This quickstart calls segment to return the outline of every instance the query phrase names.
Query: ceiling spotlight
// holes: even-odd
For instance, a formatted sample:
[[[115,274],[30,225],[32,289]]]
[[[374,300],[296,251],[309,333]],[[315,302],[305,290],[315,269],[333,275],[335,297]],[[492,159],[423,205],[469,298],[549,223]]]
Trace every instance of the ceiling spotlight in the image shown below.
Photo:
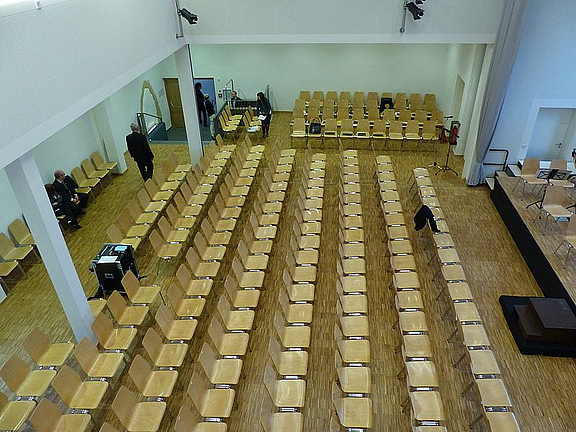
[[[408,10],[412,15],[414,20],[420,20],[422,16],[423,16],[425,11],[417,6],[414,2],[410,2],[406,4],[407,11]]]
[[[426,0],[415,0],[415,2],[417,5],[422,4],[424,4],[422,3]]]
[[[184,8],[183,8],[178,10],[178,15],[182,17],[188,21],[190,25],[192,25],[196,24],[198,20],[198,16],[192,13],[186,9]]]

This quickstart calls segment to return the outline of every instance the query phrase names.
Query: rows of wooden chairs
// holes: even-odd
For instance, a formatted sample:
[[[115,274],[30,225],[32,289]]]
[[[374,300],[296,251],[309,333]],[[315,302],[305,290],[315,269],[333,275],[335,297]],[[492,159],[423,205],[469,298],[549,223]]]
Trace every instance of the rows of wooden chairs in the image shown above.
[[[22,277],[26,277],[26,272],[21,264],[28,256],[33,255],[38,262],[40,258],[36,250],[36,243],[29,229],[23,220],[16,218],[8,227],[9,237],[4,233],[0,233],[0,289],[4,288],[6,292],[10,289],[4,278],[8,278],[17,268]]]
[[[394,173],[390,158],[384,154],[376,157],[377,167],[376,180],[380,197],[380,203],[385,222],[390,269],[393,273],[390,288],[395,290],[395,305],[399,317],[393,326],[400,330],[402,339],[396,348],[396,352],[401,352],[404,365],[398,375],[398,379],[405,379],[409,395],[401,405],[404,412],[411,406],[411,424],[415,432],[426,426],[435,426],[437,431],[445,431],[445,414],[442,399],[439,390],[439,382],[429,335],[426,314],[420,290],[421,286],[415,263],[413,247],[408,235],[402,206],[400,202]]]
[[[480,402],[483,411],[470,423],[473,430],[483,417],[490,432],[519,431],[519,427],[512,409],[512,404],[501,377],[501,372],[491,347],[490,341],[484,327],[482,318],[475,303],[455,245],[451,236],[438,199],[426,168],[417,168],[413,170],[412,181],[416,188],[415,194],[420,204],[428,206],[434,214],[438,230],[431,233],[431,242],[440,268],[435,277],[440,279],[442,286],[437,297],[437,301],[446,296],[450,304],[443,313],[444,320],[451,315],[455,321],[454,330],[447,341],[457,341],[459,336],[465,351],[455,364],[455,368],[464,365],[471,371],[472,379],[463,392],[464,397],[476,393],[475,400]]]
[[[269,358],[264,373],[264,382],[267,392],[261,408],[261,423],[265,432],[279,432],[288,430],[296,432],[303,430],[304,417],[301,410],[304,405],[306,394],[306,377],[308,370],[308,353],[313,315],[313,305],[322,226],[323,184],[325,169],[325,155],[307,151],[304,157],[303,180],[299,188],[298,206],[295,210],[296,219],[291,234],[290,247],[286,253],[286,264],[278,298],[278,307],[274,319],[276,334],[270,335],[268,352]]]
[[[337,104],[346,104],[355,108],[379,108],[380,98],[387,98],[392,100],[392,93],[384,92],[379,96],[378,92],[369,92],[365,98],[364,92],[355,91],[352,99],[350,92],[345,91],[341,92],[339,98],[335,91],[328,91],[325,98],[323,91],[314,91],[312,95],[307,91],[300,91],[298,102],[294,107],[305,107],[309,106],[321,108],[325,106],[333,106]],[[412,93],[409,97],[404,93],[397,93],[394,99],[394,106],[397,110],[409,108],[413,111],[418,111],[423,110],[432,112],[436,110],[436,98],[434,93],[425,94],[423,100],[420,93]]]
[[[339,258],[337,262],[338,277],[336,287],[338,294],[336,305],[337,320],[333,330],[337,348],[335,352],[335,373],[336,379],[332,384],[332,400],[336,416],[332,415],[330,430],[334,432],[341,431],[342,427],[357,430],[371,429],[373,413],[371,395],[372,391],[371,380],[371,360],[368,317],[368,304],[366,294],[366,271],[362,203],[360,191],[359,163],[357,150],[345,150],[340,152],[339,207]]]
[[[242,124],[247,129],[255,127],[257,131],[261,125],[261,122],[250,105],[242,115],[234,115],[231,111],[230,107],[227,103],[218,118],[223,133],[238,132]]]
[[[237,385],[241,377],[243,358],[247,351],[248,342],[263,285],[269,257],[272,250],[283,206],[286,188],[290,179],[294,155],[292,151],[281,152],[274,149],[267,174],[275,173],[282,174],[282,179],[277,181],[265,179],[262,183],[242,236],[232,261],[232,268],[225,280],[225,291],[219,298],[216,315],[212,317],[208,331],[208,340],[203,344],[198,361],[188,385],[187,395],[176,419],[175,430],[179,432],[194,430],[227,430],[226,421],[234,405],[235,393],[233,386]]]
[[[93,199],[95,196],[94,191],[97,186],[100,190],[104,190],[104,184],[109,183],[112,170],[117,166],[117,162],[106,162],[102,157],[98,151],[95,151],[90,157],[83,160],[79,167],[74,167],[71,171],[71,175],[79,186],[78,192],[92,195]]]

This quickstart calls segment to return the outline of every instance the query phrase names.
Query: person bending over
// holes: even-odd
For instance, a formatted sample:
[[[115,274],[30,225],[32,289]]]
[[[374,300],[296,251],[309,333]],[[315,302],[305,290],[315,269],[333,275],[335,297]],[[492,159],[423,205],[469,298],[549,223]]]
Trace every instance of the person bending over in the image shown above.
[[[126,136],[126,139],[128,150],[131,156],[137,164],[144,182],[145,181],[153,177],[153,163],[154,155],[151,150],[146,137],[140,133],[139,127],[135,122],[130,125],[132,133]]]
[[[272,109],[270,104],[268,100],[265,96],[263,92],[259,92],[257,95],[257,106],[260,116],[264,116],[264,119],[261,120],[262,126],[263,137],[269,137],[269,130],[272,113]]]

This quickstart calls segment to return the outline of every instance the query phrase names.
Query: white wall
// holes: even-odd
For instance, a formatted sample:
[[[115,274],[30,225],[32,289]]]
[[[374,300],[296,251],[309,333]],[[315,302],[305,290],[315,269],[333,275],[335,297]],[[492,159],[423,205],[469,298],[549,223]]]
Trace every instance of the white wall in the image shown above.
[[[0,56],[3,65],[0,69],[0,118],[4,119],[0,136],[0,168],[23,154],[107,97],[119,88],[176,50],[184,42],[175,40],[176,17],[172,1],[146,0],[73,0],[0,18]]]
[[[215,77],[217,88],[223,87],[230,78],[234,79],[235,87],[243,98],[254,99],[257,92],[265,90],[266,85],[270,83],[272,104],[275,110],[291,110],[300,90],[314,90],[400,92],[436,93],[440,108],[448,109],[443,92],[445,84],[446,66],[449,45],[356,44],[281,44],[277,45],[196,45],[191,47],[194,72],[196,76]]]
[[[576,108],[576,82],[573,78],[576,73],[576,57],[574,53],[574,41],[576,37],[576,28],[572,20],[576,14],[576,3],[572,0],[532,0],[529,5],[522,38],[506,95],[502,112],[493,140],[492,148],[505,148],[510,150],[509,162],[513,162],[524,157],[530,142],[539,107],[559,107]]]
[[[415,23],[408,14],[406,33],[402,35],[398,32],[402,22],[403,0],[365,0],[361,2],[352,2],[344,0],[319,0],[311,2],[307,0],[280,1],[258,0],[247,2],[220,0],[202,2],[182,0],[180,4],[199,16],[198,24],[191,26],[184,22],[186,35],[191,35],[193,43],[326,43],[372,43],[395,42],[444,43],[493,43],[503,9],[504,0],[463,1],[459,0],[435,0],[426,2],[421,6],[425,11],[425,17]]]

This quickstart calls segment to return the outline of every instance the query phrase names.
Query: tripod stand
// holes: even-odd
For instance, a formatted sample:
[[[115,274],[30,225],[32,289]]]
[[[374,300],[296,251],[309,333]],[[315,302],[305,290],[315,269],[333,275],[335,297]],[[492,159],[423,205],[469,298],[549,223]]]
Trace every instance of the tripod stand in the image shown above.
[[[436,175],[441,172],[451,171],[452,172],[457,175],[459,174],[453,169],[449,166],[449,160],[450,152],[452,144],[450,143],[448,146],[447,151],[445,164],[441,166],[439,164],[438,169],[438,171],[434,174]]]

